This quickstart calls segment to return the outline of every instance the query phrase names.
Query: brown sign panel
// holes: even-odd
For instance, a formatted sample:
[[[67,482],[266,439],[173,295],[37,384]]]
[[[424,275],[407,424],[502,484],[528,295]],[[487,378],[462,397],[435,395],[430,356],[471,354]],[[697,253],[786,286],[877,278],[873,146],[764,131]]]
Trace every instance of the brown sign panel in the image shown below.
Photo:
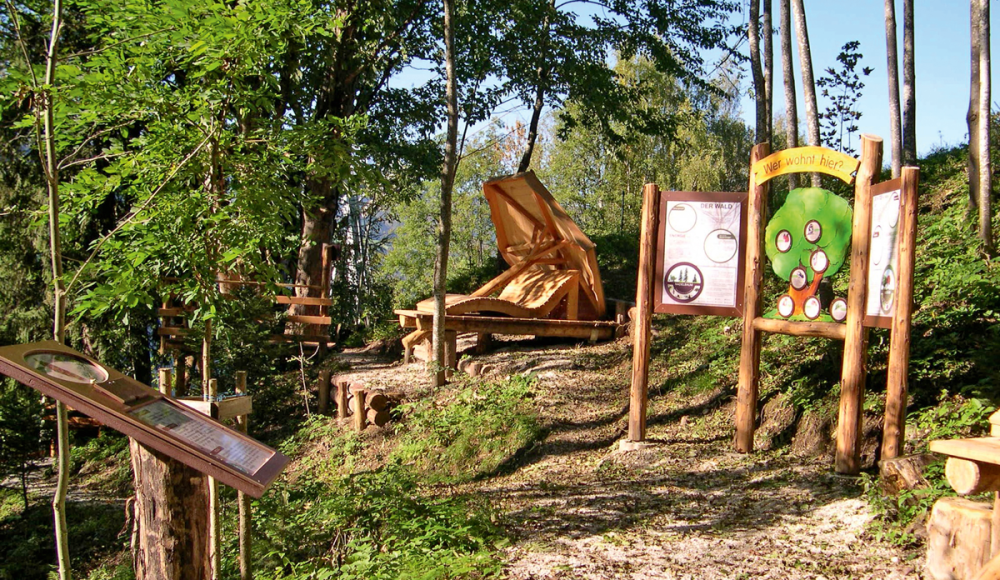
[[[900,257],[899,248],[900,213],[903,208],[904,191],[902,178],[898,178],[872,185],[872,201],[871,222],[869,232],[869,262],[864,321],[864,326],[870,327],[891,328],[896,296],[900,284],[905,282],[898,279]]]
[[[254,497],[260,497],[289,461],[287,457],[249,437],[185,406],[151,388],[72,349],[52,341],[0,347],[0,372],[105,424],[168,456]]]
[[[659,313],[734,316],[742,316],[746,252],[747,206],[747,192],[680,192],[666,191],[661,193],[658,227],[653,297],[654,312]]]

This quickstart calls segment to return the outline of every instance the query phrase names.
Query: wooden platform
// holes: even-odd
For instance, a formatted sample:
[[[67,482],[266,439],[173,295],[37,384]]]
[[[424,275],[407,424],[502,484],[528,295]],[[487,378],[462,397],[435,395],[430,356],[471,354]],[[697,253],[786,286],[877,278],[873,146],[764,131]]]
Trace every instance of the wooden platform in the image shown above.
[[[587,339],[593,342],[612,339],[624,332],[624,326],[615,321],[553,320],[548,319],[503,317],[468,315],[446,315],[445,320],[445,328],[450,331],[513,335],[527,335]],[[401,327],[425,331],[431,331],[433,314],[415,310],[395,310]]]

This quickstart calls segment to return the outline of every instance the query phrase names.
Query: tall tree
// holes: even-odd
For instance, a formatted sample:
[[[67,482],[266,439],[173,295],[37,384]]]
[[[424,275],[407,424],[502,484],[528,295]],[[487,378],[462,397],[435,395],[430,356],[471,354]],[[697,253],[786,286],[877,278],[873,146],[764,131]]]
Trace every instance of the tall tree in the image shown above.
[[[991,202],[992,193],[991,134],[991,88],[990,13],[989,0],[982,0],[979,11],[979,69],[980,73],[979,86],[978,144],[980,163],[978,170],[979,218],[979,236],[988,255],[994,255]]]
[[[916,89],[914,56],[914,11],[913,0],[903,0],[904,18],[903,65],[902,139],[903,155],[903,164],[908,165],[915,164],[917,159],[916,130]]]
[[[769,124],[768,97],[767,85],[761,57],[760,36],[760,0],[751,0],[750,5],[748,29],[750,58],[754,89],[754,96],[756,115],[756,124],[755,141],[758,143],[770,141]]]
[[[820,146],[820,133],[815,81],[814,81],[808,30],[803,0],[792,0],[792,6],[797,38],[803,89],[807,127],[807,135],[810,146]],[[819,173],[812,173],[812,185],[817,188],[822,184]]]
[[[437,248],[434,271],[434,312],[432,324],[432,343],[436,365],[434,377],[435,386],[442,386],[446,380],[445,363],[446,339],[444,321],[448,258],[451,232],[452,193],[457,162],[457,148],[459,115],[455,52],[454,45],[454,25],[455,9],[454,0],[443,0],[444,13],[443,17],[444,59],[446,78],[447,128],[443,165],[441,172],[441,193],[440,212],[437,233]]]
[[[899,177],[902,165],[902,147],[898,63],[895,6],[895,0],[885,0],[885,21],[887,56],[887,71],[889,95],[889,111],[890,133],[892,158],[891,165],[893,178]]]
[[[792,148],[798,147],[798,126],[797,103],[792,53],[790,0],[779,0],[780,38],[786,114],[786,122],[785,126],[787,147]],[[794,173],[788,175],[790,190],[798,187],[798,175]]]
[[[970,90],[969,105],[967,113],[967,123],[969,135],[968,158],[968,172],[969,192],[967,212],[967,216],[972,216],[978,211],[979,203],[979,171],[980,161],[979,118],[981,42],[980,38],[981,24],[980,20],[981,8],[981,0],[970,0]]]
[[[773,83],[774,63],[772,9],[772,0],[763,0],[762,23],[763,47],[763,61],[768,123],[767,132],[769,144],[773,142],[773,131],[774,111],[773,102],[774,98]]]

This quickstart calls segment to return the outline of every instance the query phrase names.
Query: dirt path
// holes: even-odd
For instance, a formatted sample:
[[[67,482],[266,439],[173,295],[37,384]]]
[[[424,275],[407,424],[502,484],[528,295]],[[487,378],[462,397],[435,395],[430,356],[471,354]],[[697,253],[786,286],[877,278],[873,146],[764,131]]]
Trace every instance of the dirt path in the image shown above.
[[[687,398],[669,392],[650,401],[649,447],[628,451],[618,450],[627,425],[627,398],[631,354],[626,344],[541,346],[530,344],[513,345],[474,359],[492,373],[535,372],[539,379],[535,402],[548,435],[508,473],[466,486],[466,490],[489,495],[496,502],[515,541],[507,550],[511,579],[785,579],[918,579],[923,562],[921,550],[906,551],[875,540],[865,529],[872,517],[856,479],[834,475],[829,458],[814,459],[791,456],[786,448],[747,456],[731,451],[731,393],[711,392]],[[344,357],[357,379],[417,394],[427,387],[420,362],[405,366],[354,353]]]

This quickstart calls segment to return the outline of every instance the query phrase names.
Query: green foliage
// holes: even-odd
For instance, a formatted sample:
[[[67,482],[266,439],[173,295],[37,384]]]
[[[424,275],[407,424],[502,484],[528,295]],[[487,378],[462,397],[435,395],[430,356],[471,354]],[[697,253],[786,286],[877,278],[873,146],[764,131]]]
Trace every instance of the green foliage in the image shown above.
[[[423,579],[490,578],[498,576],[501,568],[496,551],[498,533],[485,506],[470,499],[457,498],[435,499],[423,497],[412,475],[397,465],[344,478],[331,484],[299,480],[294,487],[279,483],[255,504],[255,576],[264,579]],[[234,564],[230,559],[226,564],[232,572]]]
[[[829,278],[836,274],[848,256],[850,249],[853,213],[848,203],[843,199],[826,190],[818,188],[800,188],[790,192],[783,205],[769,221],[765,230],[765,250],[774,272],[784,280],[788,280],[793,269],[800,266],[806,268],[807,278],[811,283],[816,274],[811,265],[810,256],[816,249],[822,249],[827,255],[829,265],[822,275]],[[815,242],[808,241],[803,232],[809,220],[817,220],[822,226],[821,237]],[[776,242],[778,233],[786,230],[791,237],[791,248],[786,252],[779,251]]]
[[[530,406],[535,378],[516,375],[506,380],[482,383],[470,381],[464,383],[453,393],[443,393],[447,398],[444,402],[426,397],[403,407],[406,431],[400,435],[401,441],[392,456],[407,465],[413,465],[414,469],[429,481],[456,483],[491,474],[535,442],[541,434],[536,415]]]
[[[911,546],[919,542],[913,528],[917,525],[923,525],[922,520],[930,511],[936,501],[941,498],[954,495],[945,477],[943,461],[926,466],[924,474],[931,487],[909,490],[903,490],[894,496],[888,496],[883,493],[876,476],[866,473],[861,473],[861,482],[866,498],[874,513],[874,517],[867,529],[876,539],[900,546]]]
[[[0,475],[15,475],[20,480],[22,499],[26,510],[29,500],[26,487],[26,478],[30,459],[41,450],[42,429],[41,420],[42,407],[36,392],[3,376],[0,380]]]
[[[926,453],[928,442],[939,439],[952,439],[983,436],[989,435],[989,416],[996,410],[996,406],[983,399],[976,398],[966,399],[958,395],[950,395],[946,390],[941,392],[937,404],[914,412],[907,419],[908,429],[914,429],[923,445],[916,450]]]

